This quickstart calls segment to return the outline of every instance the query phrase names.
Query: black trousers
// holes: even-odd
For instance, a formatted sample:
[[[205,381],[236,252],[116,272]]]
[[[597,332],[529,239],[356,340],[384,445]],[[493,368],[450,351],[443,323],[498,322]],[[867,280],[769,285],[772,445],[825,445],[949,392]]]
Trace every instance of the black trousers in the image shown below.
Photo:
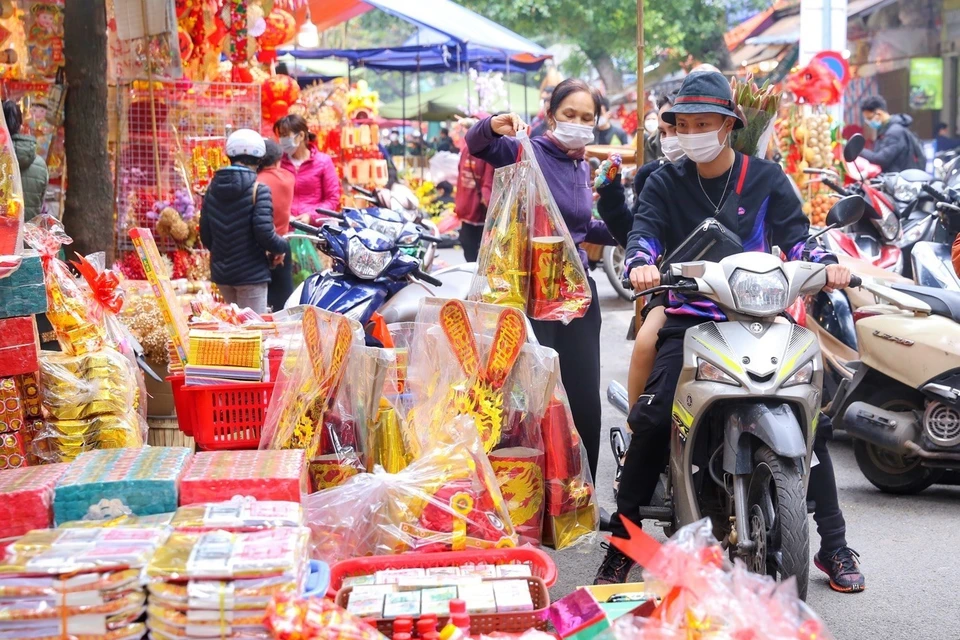
[[[292,254],[289,246],[285,254],[283,264],[276,267],[271,270],[271,280],[268,287],[268,304],[274,312],[282,310],[287,300],[294,290],[293,281],[293,263]]]
[[[553,321],[530,321],[540,344],[554,349],[558,352],[562,383],[567,393],[575,426],[586,450],[592,479],[596,477],[601,435],[600,358],[600,342],[601,312],[598,300],[596,285],[592,278],[588,278],[592,293],[592,302],[586,314],[567,325]]]
[[[477,261],[483,234],[484,226],[463,222],[460,227],[459,236],[459,241],[463,250],[466,262],[475,262]]]
[[[673,399],[683,363],[683,337],[689,327],[699,324],[701,320],[668,315],[666,326],[659,333],[657,358],[643,394],[631,411],[628,421],[633,433],[625,459],[617,499],[617,514],[625,516],[639,526],[641,522],[639,509],[650,504],[661,473],[665,469],[669,454]],[[828,553],[845,546],[845,524],[839,503],[833,466],[827,447],[827,440],[832,434],[832,424],[827,416],[822,414],[813,447],[819,462],[811,471],[807,497],[817,503],[814,516],[821,539],[821,550]],[[611,521],[611,534],[625,538],[628,533],[616,514]]]

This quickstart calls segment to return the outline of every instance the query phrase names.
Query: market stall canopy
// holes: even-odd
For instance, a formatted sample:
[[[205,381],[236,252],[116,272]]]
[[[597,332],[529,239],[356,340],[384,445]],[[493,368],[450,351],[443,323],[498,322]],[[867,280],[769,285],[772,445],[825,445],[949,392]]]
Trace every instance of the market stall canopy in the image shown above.
[[[418,27],[418,35],[400,47],[354,50],[286,50],[285,52],[300,58],[318,59],[328,57],[342,57],[354,64],[379,69],[437,71],[458,69],[458,64],[488,68],[501,64],[505,68],[508,63],[519,70],[535,70],[552,56],[540,46],[484,17],[449,0],[420,0],[414,3],[407,0],[310,0],[310,17],[319,28],[328,28],[371,9],[376,8]]]
[[[402,100],[396,101],[383,105],[380,110],[380,116],[386,119],[440,121],[451,120],[456,116],[467,115],[467,91],[472,92],[471,104],[475,106],[479,102],[475,85],[464,78],[455,82],[422,94],[420,98],[420,111],[416,96],[408,96],[406,100],[406,109],[405,113]],[[487,109],[493,112],[511,110],[522,113],[525,107],[531,110],[539,110],[540,91],[535,87],[528,87],[515,83],[503,83],[509,96],[509,107],[506,99],[501,99]],[[523,97],[526,91],[526,103]]]

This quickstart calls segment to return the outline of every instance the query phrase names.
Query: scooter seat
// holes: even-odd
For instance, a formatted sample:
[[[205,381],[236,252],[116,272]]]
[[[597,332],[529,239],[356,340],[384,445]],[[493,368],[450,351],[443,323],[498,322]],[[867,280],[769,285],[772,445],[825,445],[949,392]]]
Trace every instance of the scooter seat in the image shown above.
[[[891,288],[905,293],[918,299],[930,306],[932,314],[948,318],[960,323],[960,293],[951,291],[905,284],[894,284]]]

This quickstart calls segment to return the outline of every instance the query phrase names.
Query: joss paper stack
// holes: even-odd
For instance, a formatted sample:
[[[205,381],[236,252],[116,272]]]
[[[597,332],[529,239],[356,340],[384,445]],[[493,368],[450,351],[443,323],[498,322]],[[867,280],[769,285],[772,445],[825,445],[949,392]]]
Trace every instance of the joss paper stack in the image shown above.
[[[185,368],[186,384],[216,384],[235,381],[260,381],[262,377],[262,334],[258,331],[214,331],[198,329],[191,329],[189,336],[189,349],[188,364]]]
[[[54,516],[57,523],[83,519],[91,509],[107,509],[109,514],[116,510],[142,516],[171,512],[176,510],[179,481],[186,463],[191,453],[189,449],[174,447],[150,447],[142,449],[120,449],[89,452],[81,454],[57,484],[54,500]]]
[[[54,489],[57,482],[70,467],[66,463],[4,470],[0,471],[0,539],[16,537],[35,529],[44,529],[52,526]]]
[[[79,638],[86,640],[131,640],[144,637],[146,625],[137,622],[145,610],[146,594],[139,577],[142,569],[170,533],[167,528],[135,529],[116,527],[60,530],[47,529],[32,531],[9,546],[6,557],[0,564],[0,599],[5,604],[0,610],[0,640]]]
[[[249,533],[232,533],[224,531],[197,533],[175,532],[155,554],[146,571],[151,595],[147,623],[152,638],[167,640],[187,638],[272,638],[263,623],[270,600],[277,595],[294,595],[302,593],[308,573],[308,529],[301,527],[281,527]]]
[[[144,442],[140,414],[134,409],[138,396],[137,375],[127,357],[109,346],[100,350],[77,356],[56,352],[41,351],[40,364],[41,398],[46,421],[41,433],[35,434],[33,442],[34,453],[46,462],[69,462],[85,451],[143,446]]]
[[[272,500],[300,502],[301,493],[308,493],[305,457],[303,450],[269,450],[201,452],[192,457],[183,475],[180,486],[180,505],[226,501],[236,496],[248,496],[260,500]]]

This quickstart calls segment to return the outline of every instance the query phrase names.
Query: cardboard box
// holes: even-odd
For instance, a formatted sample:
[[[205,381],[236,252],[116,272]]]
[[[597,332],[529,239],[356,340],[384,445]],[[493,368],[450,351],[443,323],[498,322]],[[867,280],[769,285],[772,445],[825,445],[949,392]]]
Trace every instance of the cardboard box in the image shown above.
[[[476,614],[497,613],[497,608],[496,601],[492,583],[485,582],[480,584],[460,586],[458,589],[459,599],[465,601],[468,614]]]
[[[31,316],[21,316],[21,317],[0,319],[0,378],[32,373],[39,370],[39,341],[35,319]]]
[[[150,367],[164,382],[158,382],[148,375],[143,375],[148,396],[147,403],[148,417],[164,419],[176,417],[175,406],[171,383],[165,380],[169,374],[166,365],[151,360],[146,362]]]
[[[0,280],[0,319],[15,317],[30,316],[47,312],[46,290],[40,256],[34,251],[27,251],[23,253],[20,267],[9,276]]]
[[[385,594],[361,596],[351,593],[347,607],[347,611],[361,618],[379,618],[383,616]]]

